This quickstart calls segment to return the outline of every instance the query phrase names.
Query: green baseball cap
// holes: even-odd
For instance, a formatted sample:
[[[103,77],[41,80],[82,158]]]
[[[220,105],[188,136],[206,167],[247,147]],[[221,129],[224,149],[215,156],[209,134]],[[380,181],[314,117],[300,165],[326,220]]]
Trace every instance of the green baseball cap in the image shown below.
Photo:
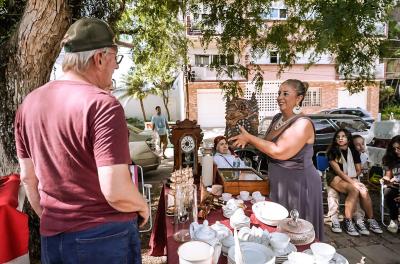
[[[116,40],[115,34],[107,23],[99,19],[95,18],[81,18],[72,24],[65,35],[62,41],[62,44],[64,47],[65,52],[79,52],[93,50],[108,47],[119,46],[123,46],[133,48],[132,44]]]

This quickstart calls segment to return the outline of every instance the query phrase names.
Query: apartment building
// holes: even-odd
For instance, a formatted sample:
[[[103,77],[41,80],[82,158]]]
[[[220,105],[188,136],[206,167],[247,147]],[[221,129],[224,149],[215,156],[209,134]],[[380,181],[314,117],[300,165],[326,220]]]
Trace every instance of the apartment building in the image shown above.
[[[286,69],[279,77],[278,72],[279,54],[273,50],[268,50],[255,58],[251,57],[248,51],[249,47],[245,48],[239,58],[233,56],[219,54],[216,47],[212,42],[206,50],[200,45],[200,32],[196,27],[196,20],[192,14],[187,16],[187,34],[193,45],[189,50],[189,56],[191,71],[188,87],[189,107],[189,118],[197,120],[202,127],[225,127],[225,102],[222,92],[219,88],[219,82],[230,80],[225,75],[218,76],[212,65],[216,62],[223,65],[228,65],[238,61],[247,67],[252,63],[260,66],[263,71],[264,84],[261,92],[256,94],[260,111],[259,118],[273,115],[279,111],[276,99],[279,86],[285,79],[298,79],[308,82],[310,86],[303,104],[303,112],[308,113],[314,113],[324,109],[340,107],[361,107],[370,112],[375,118],[378,114],[379,100],[379,85],[365,87],[364,91],[350,95],[345,86],[343,77],[338,75],[334,62],[330,54],[323,56],[312,66],[306,70],[304,66],[308,63],[308,54],[299,54],[295,64],[290,69]],[[271,10],[265,16],[266,22],[274,20],[285,20],[287,16],[287,10],[282,0],[273,5]],[[244,90],[246,98],[250,98],[255,89],[251,81],[253,76],[244,77],[237,75],[232,79],[237,80]],[[385,78],[385,64],[377,60],[375,69],[376,83]],[[386,34],[386,25],[377,25],[377,29]],[[198,19],[208,14],[205,9],[203,14],[197,15]]]

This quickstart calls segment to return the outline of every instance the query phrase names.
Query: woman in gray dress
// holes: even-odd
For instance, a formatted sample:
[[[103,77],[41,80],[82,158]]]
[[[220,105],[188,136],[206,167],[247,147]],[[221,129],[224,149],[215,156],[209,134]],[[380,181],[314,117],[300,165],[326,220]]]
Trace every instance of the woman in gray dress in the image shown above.
[[[284,206],[289,210],[296,209],[299,211],[300,217],[309,221],[313,224],[317,239],[323,242],[324,236],[321,179],[312,161],[315,132],[312,121],[301,113],[301,106],[308,88],[308,84],[294,79],[289,79],[282,83],[279,89],[277,101],[281,112],[275,115],[264,139],[251,135],[243,127],[240,134],[229,139],[237,147],[244,147],[249,143],[269,156],[269,162],[268,171],[270,182],[270,196],[271,200]]]

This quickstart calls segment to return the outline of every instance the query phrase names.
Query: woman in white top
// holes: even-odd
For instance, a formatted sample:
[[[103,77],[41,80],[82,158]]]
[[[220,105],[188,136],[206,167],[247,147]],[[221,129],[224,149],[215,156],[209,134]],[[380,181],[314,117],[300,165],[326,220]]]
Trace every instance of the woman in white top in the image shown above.
[[[214,162],[217,166],[219,168],[232,168],[237,167],[236,162],[240,162],[238,167],[242,168],[246,167],[243,161],[239,158],[233,155],[232,154],[229,148],[226,138],[223,136],[219,136],[214,139]]]

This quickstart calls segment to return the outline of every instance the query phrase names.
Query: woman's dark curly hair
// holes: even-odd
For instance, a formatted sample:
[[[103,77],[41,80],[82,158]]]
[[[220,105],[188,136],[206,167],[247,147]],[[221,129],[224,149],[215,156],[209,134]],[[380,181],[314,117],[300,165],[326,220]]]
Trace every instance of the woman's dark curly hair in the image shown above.
[[[337,135],[341,132],[344,132],[348,141],[348,147],[352,149],[354,149],[354,147],[351,132],[346,129],[342,128],[338,130],[337,130],[334,135],[331,143],[327,150],[327,155],[330,160],[334,160],[340,157],[341,155],[340,149],[336,139]]]
[[[390,141],[385,154],[382,160],[383,164],[384,165],[390,167],[388,168],[392,168],[398,163],[400,163],[400,159],[395,152],[393,145],[396,143],[400,144],[400,135],[396,135],[398,136],[393,137]]]

